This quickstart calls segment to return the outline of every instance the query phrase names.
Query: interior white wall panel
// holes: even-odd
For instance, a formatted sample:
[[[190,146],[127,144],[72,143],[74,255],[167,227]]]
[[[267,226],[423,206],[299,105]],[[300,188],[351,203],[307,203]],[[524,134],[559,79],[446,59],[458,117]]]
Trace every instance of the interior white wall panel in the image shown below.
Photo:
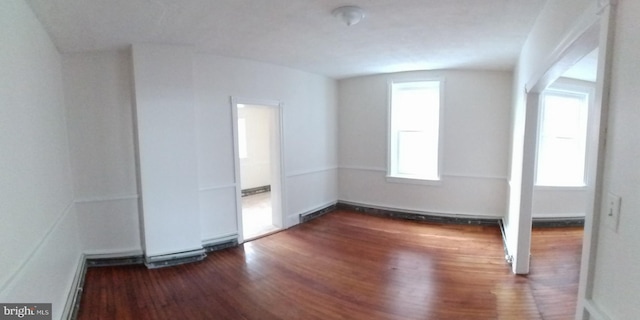
[[[505,205],[508,150],[508,134],[511,96],[510,91],[512,79],[509,72],[471,71],[425,71],[378,75],[340,80],[339,85],[339,152],[340,162],[339,185],[339,199],[390,208],[413,210],[428,213],[457,214],[480,217],[502,217],[506,211]],[[441,77],[444,81],[444,102],[442,122],[442,180],[436,185],[403,184],[386,181],[388,90],[388,81],[414,79]]]
[[[235,186],[232,129],[231,97],[259,100],[280,101],[283,105],[283,119],[284,189],[286,193],[284,206],[285,228],[298,223],[298,215],[308,208],[316,208],[337,200],[337,184],[330,182],[314,185],[312,180],[289,177],[295,173],[322,171],[317,175],[325,175],[319,180],[330,181],[336,170],[326,172],[325,168],[335,168],[337,164],[337,118],[336,81],[322,76],[264,63],[205,54],[196,54],[194,61],[194,71],[199,183],[202,188],[230,185]],[[235,198],[220,189],[218,196],[211,197],[208,191],[200,192],[201,203],[208,204],[200,210],[204,221],[225,221],[226,228],[220,229],[212,224],[205,227],[202,232],[210,236],[226,233],[236,217]],[[308,190],[305,192],[296,192],[296,190]]]
[[[198,191],[198,181],[193,80],[193,53],[191,47],[166,46],[145,44],[133,46],[133,54],[136,106],[140,185],[142,201],[143,231],[145,254],[148,257],[195,250],[201,248]]]
[[[21,0],[0,1],[0,37],[2,41],[0,53],[0,127],[0,182],[0,302],[7,303],[48,302],[53,304],[53,320],[62,317],[75,275],[80,263],[81,249],[78,238],[78,230],[73,199],[72,177],[66,126],[61,61],[60,55],[48,35],[25,2]]]
[[[640,307],[638,300],[640,289],[640,277],[637,269],[640,264],[640,233],[638,229],[640,225],[640,168],[637,163],[640,158],[640,98],[638,94],[640,65],[637,60],[640,49],[640,38],[638,32],[640,17],[640,1],[618,1],[617,16],[615,20],[615,35],[613,47],[613,61],[611,81],[611,90],[604,179],[604,199],[600,214],[601,223],[598,243],[593,245],[597,247],[596,265],[592,266],[594,275],[593,305],[599,307],[603,314],[611,319],[632,319],[640,315]],[[607,196],[609,192],[622,198],[617,232],[608,217]]]
[[[141,252],[140,229],[138,211],[138,192],[137,188],[134,139],[132,62],[130,50],[63,54],[63,74],[73,177],[81,238],[85,253],[98,254],[111,254]]]

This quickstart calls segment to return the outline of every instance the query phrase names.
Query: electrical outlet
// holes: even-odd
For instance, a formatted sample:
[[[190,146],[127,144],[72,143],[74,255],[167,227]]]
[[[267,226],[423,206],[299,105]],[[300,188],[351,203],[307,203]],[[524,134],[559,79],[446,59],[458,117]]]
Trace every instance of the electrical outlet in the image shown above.
[[[619,231],[618,230],[620,212],[621,202],[621,198],[613,193],[608,193],[606,201],[607,201],[605,208],[605,222],[607,226],[615,232]]]

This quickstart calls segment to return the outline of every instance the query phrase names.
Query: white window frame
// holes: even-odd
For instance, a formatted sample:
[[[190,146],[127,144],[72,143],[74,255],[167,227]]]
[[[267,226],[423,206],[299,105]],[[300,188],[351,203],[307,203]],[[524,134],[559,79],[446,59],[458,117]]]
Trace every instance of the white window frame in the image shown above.
[[[552,189],[575,190],[584,190],[589,183],[588,179],[590,150],[589,139],[589,128],[592,122],[595,93],[594,85],[588,82],[561,78],[540,94],[540,99],[538,133],[538,142],[536,148],[536,161],[534,183],[536,189],[541,190]],[[545,93],[550,91],[555,92],[587,96],[588,105],[586,109],[586,130],[583,143],[585,144],[584,169],[582,183],[578,183],[569,185],[563,185],[541,184],[538,179],[538,171],[540,151],[543,132],[544,118],[544,105]]]
[[[388,81],[388,110],[387,119],[388,123],[387,134],[387,171],[386,180],[389,182],[430,185],[439,185],[441,182],[442,172],[443,134],[444,94],[445,82],[443,78],[439,77],[429,77],[431,78],[408,79],[397,79]],[[396,142],[394,138],[396,136],[393,131],[392,121],[393,113],[393,84],[413,83],[411,82],[439,82],[438,130],[437,163],[436,176],[423,176],[398,173],[397,162],[395,159],[398,158]]]

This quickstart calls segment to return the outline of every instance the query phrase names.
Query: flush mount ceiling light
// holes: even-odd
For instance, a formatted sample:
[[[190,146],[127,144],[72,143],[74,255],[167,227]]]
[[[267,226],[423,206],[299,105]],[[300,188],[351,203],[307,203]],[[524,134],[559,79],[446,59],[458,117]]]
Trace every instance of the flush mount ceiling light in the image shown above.
[[[348,26],[354,25],[358,23],[363,19],[365,15],[364,11],[360,7],[354,6],[345,6],[334,9],[332,12],[332,15],[341,19]]]

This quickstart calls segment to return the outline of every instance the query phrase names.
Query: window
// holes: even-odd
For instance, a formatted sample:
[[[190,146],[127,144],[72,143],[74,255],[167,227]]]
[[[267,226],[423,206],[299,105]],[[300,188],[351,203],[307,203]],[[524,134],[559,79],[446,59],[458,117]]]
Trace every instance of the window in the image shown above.
[[[421,80],[417,81],[391,82],[390,86],[389,131],[388,177],[393,178],[398,178],[424,180],[439,180],[439,167],[441,96],[442,83],[438,80]]]
[[[537,158],[536,185],[541,186],[568,187],[582,187],[586,185],[585,176],[587,125],[590,96],[589,88],[567,88],[563,86],[555,86],[546,90],[541,94],[540,121]]]

